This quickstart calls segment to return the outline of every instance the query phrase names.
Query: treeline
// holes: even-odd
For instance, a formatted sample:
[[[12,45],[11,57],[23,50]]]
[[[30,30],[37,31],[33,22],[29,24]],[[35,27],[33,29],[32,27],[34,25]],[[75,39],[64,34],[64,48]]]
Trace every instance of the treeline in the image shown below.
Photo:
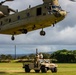
[[[71,51],[64,49],[62,50],[56,50],[58,51],[51,53],[53,54],[45,53],[41,53],[43,54],[43,58],[46,59],[50,59],[52,61],[50,62],[63,63],[76,63],[76,50],[71,50]],[[24,59],[30,60],[31,58],[33,60],[34,59],[36,54],[28,54],[30,55],[26,55],[18,57],[16,59],[17,60],[21,61],[19,62],[26,61]],[[16,58],[14,58],[10,55],[2,55],[4,54],[0,55],[0,62],[6,61],[7,62],[11,62],[9,61],[14,60]]]
[[[57,60],[53,62],[64,63],[76,63],[76,50],[72,51],[74,50],[68,51],[70,50],[62,49],[64,50],[59,50],[51,54],[51,58]]]
[[[0,62],[9,62],[14,59],[13,58],[11,55],[6,55],[2,54],[1,56],[0,54]]]

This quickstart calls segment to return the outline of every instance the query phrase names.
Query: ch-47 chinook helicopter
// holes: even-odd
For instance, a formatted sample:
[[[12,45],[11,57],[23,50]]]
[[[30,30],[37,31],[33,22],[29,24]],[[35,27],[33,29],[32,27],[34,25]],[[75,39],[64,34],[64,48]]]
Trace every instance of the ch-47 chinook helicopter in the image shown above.
[[[44,30],[43,32],[43,28],[48,27],[53,25],[60,21],[62,21],[65,17],[67,13],[64,9],[63,11],[61,7],[59,4],[58,0],[43,0],[43,4],[30,8],[32,7],[30,5],[29,8],[25,10],[19,12],[12,9],[7,6],[3,5],[3,3],[5,3],[7,1],[14,1],[12,0],[4,0],[6,1],[2,1],[0,4],[0,34],[5,34],[12,35],[11,39],[13,40],[15,39],[14,35],[16,35],[24,33],[26,34],[28,32],[35,30],[40,29],[42,28],[41,32],[40,30],[40,35],[43,36],[46,34]],[[10,14],[11,11],[15,13],[14,14]]]

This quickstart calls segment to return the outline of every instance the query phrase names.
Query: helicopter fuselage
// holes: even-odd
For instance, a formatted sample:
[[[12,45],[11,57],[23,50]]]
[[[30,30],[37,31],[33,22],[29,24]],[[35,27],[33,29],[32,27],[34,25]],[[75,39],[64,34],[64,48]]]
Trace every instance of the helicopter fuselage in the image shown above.
[[[44,3],[35,7],[29,8],[20,12],[16,12],[16,13],[9,15],[0,19],[0,34],[6,34],[13,35],[22,34],[22,33],[23,30],[27,30],[28,32],[39,29],[51,26],[54,24],[55,24],[60,21],[61,21],[65,18],[66,14],[66,11],[62,10],[60,6],[55,5],[51,5],[48,3]]]

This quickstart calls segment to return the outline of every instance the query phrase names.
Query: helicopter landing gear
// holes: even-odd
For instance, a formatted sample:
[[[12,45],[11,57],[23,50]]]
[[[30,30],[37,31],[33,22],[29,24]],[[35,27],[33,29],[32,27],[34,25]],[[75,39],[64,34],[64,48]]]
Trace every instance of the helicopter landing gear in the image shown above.
[[[45,30],[44,32],[43,30],[43,28],[40,32],[40,33],[41,36],[45,36],[46,34]]]
[[[23,29],[21,30],[23,34],[27,34],[28,30],[27,32],[27,29]]]
[[[12,35],[11,40],[14,41],[15,39],[14,35]]]
[[[53,24],[53,28],[55,26],[54,22]]]

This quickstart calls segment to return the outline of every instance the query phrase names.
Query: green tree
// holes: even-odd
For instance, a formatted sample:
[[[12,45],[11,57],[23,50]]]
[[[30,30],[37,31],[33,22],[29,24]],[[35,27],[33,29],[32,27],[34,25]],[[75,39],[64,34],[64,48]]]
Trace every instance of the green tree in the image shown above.
[[[59,50],[55,52],[52,54],[51,53],[51,58],[54,59],[56,59],[58,62],[63,63],[61,62],[66,63],[71,63],[76,62],[76,55],[74,51],[70,51],[65,49],[61,50]]]
[[[44,60],[45,59],[49,59],[50,58],[50,54],[46,53],[42,53],[43,55]]]
[[[30,59],[34,59],[36,55],[34,54],[30,54],[29,57]]]
[[[13,59],[11,55],[7,55],[6,58],[7,59],[12,60]]]
[[[2,54],[1,56],[0,54],[0,59],[3,60],[7,59],[6,58],[6,55]]]

